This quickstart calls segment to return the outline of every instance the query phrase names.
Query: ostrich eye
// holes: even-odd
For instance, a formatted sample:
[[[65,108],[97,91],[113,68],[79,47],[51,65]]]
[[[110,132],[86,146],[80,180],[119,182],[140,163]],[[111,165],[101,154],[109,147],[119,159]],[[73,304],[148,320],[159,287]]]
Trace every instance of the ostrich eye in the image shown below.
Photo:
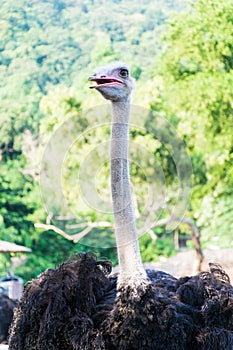
[[[122,69],[119,71],[119,75],[124,78],[128,77],[128,73],[129,74],[127,69]]]

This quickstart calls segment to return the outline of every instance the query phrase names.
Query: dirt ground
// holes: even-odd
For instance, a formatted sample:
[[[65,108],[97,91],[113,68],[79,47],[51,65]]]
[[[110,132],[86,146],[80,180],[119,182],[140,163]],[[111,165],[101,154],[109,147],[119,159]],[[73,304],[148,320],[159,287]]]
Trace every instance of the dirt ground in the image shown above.
[[[179,277],[188,275],[192,275],[194,273],[194,269],[195,253],[193,250],[188,250],[179,253],[171,258],[166,259],[162,259],[162,261],[154,263],[147,263],[144,265],[146,268],[160,270],[169,273],[175,277]],[[233,249],[216,249],[214,250],[204,250],[204,260],[202,264],[202,271],[209,271],[208,263],[216,263],[222,266],[222,268],[226,271],[230,278],[233,285]]]

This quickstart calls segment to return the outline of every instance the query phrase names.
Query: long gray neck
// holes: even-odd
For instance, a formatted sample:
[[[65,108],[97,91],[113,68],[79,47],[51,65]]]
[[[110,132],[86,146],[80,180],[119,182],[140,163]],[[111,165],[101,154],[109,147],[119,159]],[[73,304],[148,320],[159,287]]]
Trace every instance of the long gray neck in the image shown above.
[[[123,102],[112,102],[112,120],[111,143],[111,187],[115,226],[115,231],[120,271],[119,283],[124,282],[125,279],[135,278],[141,277],[145,278],[146,274],[142,264],[139,247],[134,214],[132,204],[130,182],[128,153],[129,141],[129,127],[130,105],[130,101],[128,100]]]

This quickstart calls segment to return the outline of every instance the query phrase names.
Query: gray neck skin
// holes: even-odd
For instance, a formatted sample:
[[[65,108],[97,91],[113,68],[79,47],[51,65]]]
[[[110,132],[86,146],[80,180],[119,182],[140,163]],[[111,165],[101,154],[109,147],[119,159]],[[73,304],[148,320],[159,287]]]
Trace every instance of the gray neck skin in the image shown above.
[[[132,204],[130,184],[129,165],[128,154],[129,132],[130,100],[127,100],[123,102],[112,102],[112,122],[111,145],[111,183],[112,197],[114,216],[116,240],[118,252],[118,257],[120,269],[119,283],[123,282],[126,278],[128,282],[136,276],[136,278],[140,277],[145,278],[146,274],[142,265],[134,216]]]

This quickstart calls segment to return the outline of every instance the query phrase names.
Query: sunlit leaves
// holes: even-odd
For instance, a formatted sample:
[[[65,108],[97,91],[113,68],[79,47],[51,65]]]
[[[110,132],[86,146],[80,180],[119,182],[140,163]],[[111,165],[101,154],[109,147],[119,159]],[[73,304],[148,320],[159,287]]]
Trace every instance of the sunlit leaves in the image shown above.
[[[207,242],[210,236],[210,232],[221,237],[230,235],[232,220],[228,214],[232,205],[232,198],[230,194],[232,187],[232,152],[233,136],[232,132],[233,122],[233,92],[232,88],[233,78],[233,1],[199,0],[192,3],[190,10],[176,16],[171,20],[164,38],[164,51],[160,58],[159,70],[163,78],[165,88],[163,94],[166,101],[168,114],[175,114],[178,121],[178,131],[185,138],[193,160],[194,172],[194,186],[192,206],[194,210],[194,215],[199,218],[198,223],[203,226],[203,235],[207,235]]]

